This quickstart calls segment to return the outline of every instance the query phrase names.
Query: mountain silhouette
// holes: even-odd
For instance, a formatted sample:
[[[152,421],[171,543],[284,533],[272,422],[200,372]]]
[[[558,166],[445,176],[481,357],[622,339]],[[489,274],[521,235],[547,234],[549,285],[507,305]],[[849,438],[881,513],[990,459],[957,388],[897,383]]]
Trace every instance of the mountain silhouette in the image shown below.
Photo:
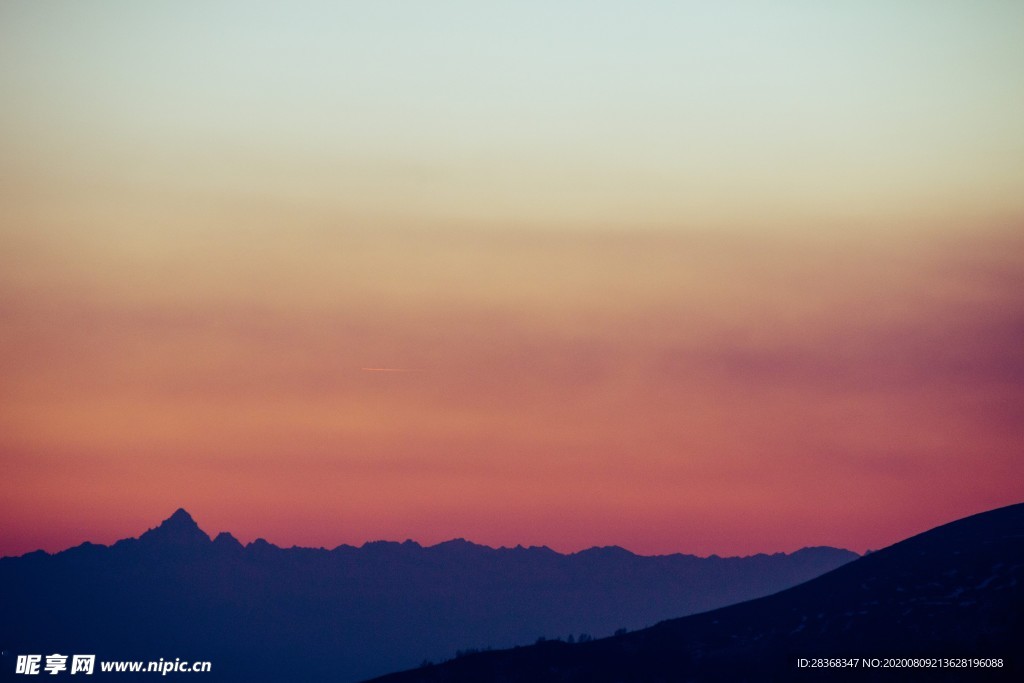
[[[664,681],[924,680],[929,681],[1021,680],[1024,637],[1024,503],[966,518],[937,528],[861,558],[806,583],[771,596],[659,624],[645,630],[580,644],[553,642],[498,652],[473,654],[442,664],[380,678],[377,683],[526,683],[634,683]],[[888,657],[891,665],[907,658],[948,658],[956,666],[930,669],[884,668]],[[812,662],[817,658],[853,658],[858,667],[821,669],[797,666],[800,658]],[[1001,667],[960,667],[971,658],[1002,661]],[[878,669],[865,661],[878,658]]]
[[[833,548],[806,548],[794,553],[732,558],[674,555],[643,557],[617,547],[594,548],[566,556],[545,547],[489,548],[459,538],[426,548],[415,542],[378,541],[331,549],[281,548],[260,538],[244,546],[226,531],[211,539],[182,508],[153,529],[107,546],[88,543],[51,555],[42,551],[0,560],[0,643],[4,652],[3,671],[15,669],[11,657],[18,654],[84,653],[111,660],[208,660],[214,668],[203,680],[260,681],[297,680],[353,681],[454,656],[458,650],[508,647],[571,634],[608,635],[620,628],[637,629],[670,617],[702,611],[775,592],[856,559],[857,554]]]
[[[145,532],[138,539],[138,543],[164,547],[178,547],[185,548],[192,547],[196,548],[204,546],[210,542],[210,537],[200,529],[189,513],[182,508],[178,508],[171,516],[156,527]]]

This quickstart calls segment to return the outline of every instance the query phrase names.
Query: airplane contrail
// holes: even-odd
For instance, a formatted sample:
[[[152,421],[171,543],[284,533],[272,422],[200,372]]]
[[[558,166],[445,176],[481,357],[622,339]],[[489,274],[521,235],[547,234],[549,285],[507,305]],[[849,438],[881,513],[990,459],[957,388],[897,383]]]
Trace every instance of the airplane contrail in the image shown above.
[[[364,367],[360,369],[366,372],[393,372],[397,373],[414,372],[420,372],[424,371],[420,369],[402,368],[378,367]]]

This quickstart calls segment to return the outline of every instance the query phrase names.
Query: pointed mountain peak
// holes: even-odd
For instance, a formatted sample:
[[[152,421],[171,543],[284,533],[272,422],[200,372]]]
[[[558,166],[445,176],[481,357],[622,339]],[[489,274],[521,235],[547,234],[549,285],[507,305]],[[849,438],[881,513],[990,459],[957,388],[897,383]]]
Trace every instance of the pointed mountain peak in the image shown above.
[[[189,513],[183,508],[178,508],[168,519],[162,522],[161,526],[168,525],[186,527],[193,527],[198,528],[198,526]]]
[[[229,549],[242,549],[243,547],[241,543],[229,532],[221,532],[214,538],[213,542],[215,547]]]
[[[210,543],[211,541],[208,535],[200,529],[189,513],[180,507],[168,518],[155,528],[149,530],[139,537],[139,541],[155,542],[177,546],[184,546]]]

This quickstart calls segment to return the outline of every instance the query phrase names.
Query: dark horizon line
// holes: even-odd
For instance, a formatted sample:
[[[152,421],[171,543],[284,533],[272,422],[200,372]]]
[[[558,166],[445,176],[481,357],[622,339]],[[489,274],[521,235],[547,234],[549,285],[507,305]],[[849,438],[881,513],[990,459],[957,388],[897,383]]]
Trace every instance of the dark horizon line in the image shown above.
[[[618,545],[592,546],[573,552],[560,552],[546,545],[492,546],[471,541],[463,537],[455,537],[429,546],[408,538],[403,541],[382,539],[368,540],[357,546],[345,543],[330,548],[293,545],[286,547],[277,545],[260,536],[243,545],[231,532],[222,531],[214,536],[203,530],[185,508],[179,507],[166,519],[136,536],[130,536],[119,539],[110,544],[96,543],[89,540],[52,552],[40,548],[17,555],[0,555],[0,560],[38,554],[53,556],[85,546],[112,548],[123,543],[140,540],[145,536],[162,528],[177,519],[182,526],[192,527],[204,535],[210,544],[223,537],[225,542],[237,544],[240,549],[267,547],[282,551],[301,550],[332,552],[343,550],[360,550],[376,547],[393,547],[424,550],[431,550],[456,544],[492,552],[539,551],[567,557],[600,551],[620,552],[639,558],[654,558],[685,557],[704,560],[723,560],[744,559],[757,557],[790,556],[805,551],[819,549],[837,550],[852,553],[859,557],[875,552],[870,549],[863,553],[837,546],[819,545],[805,546],[793,551],[760,552],[747,555],[701,555],[681,552],[646,555],[640,554]]]

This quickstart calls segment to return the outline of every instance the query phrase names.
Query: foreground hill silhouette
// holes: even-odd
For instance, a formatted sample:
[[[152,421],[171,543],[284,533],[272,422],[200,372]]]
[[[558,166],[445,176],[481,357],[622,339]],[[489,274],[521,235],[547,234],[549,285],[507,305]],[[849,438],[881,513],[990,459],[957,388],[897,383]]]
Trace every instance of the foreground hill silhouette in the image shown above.
[[[466,656],[444,664],[380,678],[379,683],[585,682],[590,683],[678,681],[920,680],[925,681],[1024,680],[1024,504],[1018,504],[956,521],[878,551],[802,585],[768,597],[685,618],[667,621],[642,631],[581,644],[546,642],[532,647]],[[975,657],[1004,659],[1002,669],[883,670],[847,669],[816,670],[797,668],[797,659],[819,657],[894,658]]]
[[[512,646],[570,634],[607,635],[620,628],[637,629],[674,616],[702,611],[771,593],[819,575],[858,556],[835,548],[807,548],[789,555],[760,555],[744,558],[700,558],[682,555],[642,557],[616,547],[591,549],[566,556],[544,547],[494,549],[458,539],[427,548],[413,542],[376,542],[332,549],[280,548],[261,539],[244,546],[226,532],[212,540],[183,509],[155,528],[109,547],[87,543],[53,555],[39,551],[15,558],[0,558],[0,665],[6,675],[14,671],[16,654],[96,654],[98,660],[206,660],[214,667],[202,680],[259,681],[308,680],[352,681],[451,657],[460,649]],[[126,681],[126,674],[107,674]]]

